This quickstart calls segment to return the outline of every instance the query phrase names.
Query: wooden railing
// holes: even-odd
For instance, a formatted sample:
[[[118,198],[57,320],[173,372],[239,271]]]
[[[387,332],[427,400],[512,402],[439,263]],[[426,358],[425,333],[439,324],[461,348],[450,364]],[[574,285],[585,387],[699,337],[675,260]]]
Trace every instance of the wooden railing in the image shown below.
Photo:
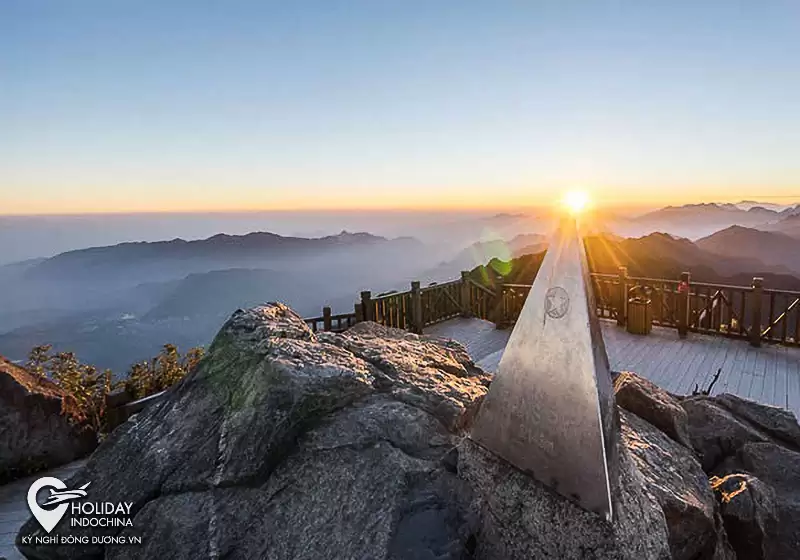
[[[371,300],[372,310],[371,320],[389,327],[404,329],[410,329],[412,323],[411,318],[412,312],[411,308],[412,294],[410,290],[406,292],[394,292],[379,296]]]
[[[764,341],[789,345],[800,345],[800,292],[764,289],[762,279],[754,277],[752,286],[735,286],[691,281],[690,273],[683,273],[678,280],[628,276],[626,268],[621,266],[618,274],[590,274],[598,317],[615,321],[620,325],[626,325],[629,303],[632,299],[649,301],[654,325],[677,329],[681,336],[693,332],[747,339],[756,347]],[[313,331],[341,332],[364,320],[371,320],[387,326],[422,333],[424,328],[459,316],[476,317],[494,322],[500,328],[511,326],[519,315],[530,291],[531,285],[505,283],[501,277],[496,278],[491,287],[470,278],[464,271],[460,280],[421,287],[419,282],[412,282],[410,291],[390,292],[373,297],[369,291],[362,292],[360,302],[355,304],[353,313],[333,315],[330,308],[323,308],[323,316],[305,319]]]
[[[422,314],[422,327],[429,326],[435,324],[460,316],[464,314],[465,309],[462,305],[462,280],[457,280],[446,283],[434,284],[421,289],[420,294],[420,299]]]
[[[358,321],[355,313],[332,315],[330,306],[323,308],[323,316],[311,318],[306,318],[305,321],[309,326],[313,332],[342,332],[355,325]]]

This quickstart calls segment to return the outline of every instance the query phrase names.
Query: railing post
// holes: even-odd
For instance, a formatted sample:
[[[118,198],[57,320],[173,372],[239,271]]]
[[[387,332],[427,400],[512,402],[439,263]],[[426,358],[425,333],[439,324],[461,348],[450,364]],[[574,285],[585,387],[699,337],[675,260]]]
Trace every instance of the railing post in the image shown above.
[[[375,321],[374,312],[371,296],[371,291],[361,291],[361,300],[363,320],[366,321]]]
[[[617,324],[620,326],[625,326],[627,321],[628,297],[628,269],[624,266],[620,266],[618,271],[619,279],[619,299],[617,311]]]
[[[752,298],[751,305],[751,314],[752,320],[750,334],[750,344],[755,347],[761,347],[762,306],[763,292],[763,278],[759,277],[754,277],[752,283],[752,289],[751,294]]]
[[[496,328],[501,329],[505,327],[504,293],[504,287],[505,279],[501,274],[497,274],[495,281],[495,292],[496,290],[492,319],[495,324]]]
[[[355,321],[357,323],[364,321],[363,308],[362,304],[360,302],[356,302],[354,305]]]
[[[422,310],[421,287],[419,281],[412,281],[411,286],[411,331],[417,334],[422,334],[424,323]]]
[[[686,338],[688,333],[689,321],[690,284],[691,280],[691,276],[690,272],[683,272],[680,277],[680,281],[678,286],[678,290],[676,306],[676,315],[679,338]]]
[[[330,307],[326,306],[327,307],[323,307],[323,332],[330,332],[332,329],[332,311]]]
[[[470,317],[472,316],[470,296],[471,293],[469,283],[469,271],[461,271],[461,278],[460,295],[461,315],[463,317]]]

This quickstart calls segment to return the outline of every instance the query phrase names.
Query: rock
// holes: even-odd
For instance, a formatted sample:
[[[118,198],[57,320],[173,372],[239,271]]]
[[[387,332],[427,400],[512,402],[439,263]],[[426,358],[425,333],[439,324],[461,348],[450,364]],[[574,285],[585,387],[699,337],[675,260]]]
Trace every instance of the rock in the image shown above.
[[[622,372],[615,378],[614,385],[617,404],[653,425],[675,441],[691,449],[691,444],[688,432],[688,420],[686,412],[679,402],[668,393],[648,380],[630,372]]]
[[[770,537],[770,541],[774,548],[773,558],[788,558],[800,551],[800,453],[785,448],[771,443],[753,443],[744,445],[737,454],[736,461],[743,471],[756,477],[774,490],[775,496],[775,504],[778,520],[775,532]]]
[[[716,515],[716,502],[706,475],[690,450],[674,441],[646,421],[629,412],[621,411],[621,419],[623,440],[633,456],[639,470],[643,475],[649,490],[655,497],[663,510],[668,530],[670,548],[673,560],[712,560],[719,546],[725,547],[724,528],[719,536]]]
[[[0,355],[0,484],[42,470],[65,464],[90,453],[96,445],[96,438],[93,432],[83,427],[74,425],[62,413],[62,401],[64,394],[59,387],[46,379],[39,379],[24,369],[13,364]]]
[[[740,419],[744,420],[783,444],[796,450],[800,451],[800,427],[794,414],[790,411],[776,407],[762,404],[741,398],[731,394],[723,394],[712,399],[716,403],[721,405],[733,413]]]
[[[480,538],[477,545],[475,558],[512,560],[521,559],[631,559],[666,560],[671,558],[667,541],[667,531],[663,513],[652,495],[647,492],[644,482],[625,446],[619,445],[619,480],[614,496],[614,523],[608,523],[596,514],[585,511],[468,440],[462,443],[459,464],[459,473],[474,490],[476,501],[473,508],[481,514]]]
[[[145,539],[143,546],[19,546],[27,556],[45,560],[59,558],[193,558],[348,559],[492,560],[502,558],[669,558],[666,526],[662,512],[625,449],[621,449],[618,512],[613,525],[585,511],[472,444],[464,437],[487,389],[489,377],[476,368],[461,345],[364,323],[343,334],[313,334],[296,314],[278,303],[236,313],[221,329],[199,366],[155,405],[116,429],[68,484],[72,487],[91,481],[89,501],[133,502],[134,528],[109,528],[105,534],[140,533]],[[81,536],[103,534],[99,529],[72,527],[63,520],[56,530],[61,535]],[[36,522],[28,521],[19,535],[37,534]]]
[[[738,560],[738,556],[731,543],[721,514],[718,511],[715,517],[715,523],[717,539],[712,560]]]
[[[745,421],[741,420],[728,410],[706,397],[689,397],[680,402],[687,413],[690,439],[692,446],[699,456],[704,472],[711,473],[727,457],[733,456],[745,444],[751,442],[762,442],[769,441],[769,437],[765,433],[753,427]]]
[[[469,489],[439,464],[437,460],[457,443],[440,422],[420,410],[380,395],[338,412],[303,436],[296,452],[290,455],[263,484],[253,487],[218,488],[207,491],[163,496],[148,503],[136,517],[137,528],[149,536],[143,551],[124,546],[114,549],[108,558],[192,558],[222,556],[229,558],[459,558],[468,537],[475,531],[468,510],[458,501],[469,494]]]
[[[462,345],[454,341],[421,336],[397,329],[388,328],[371,322],[358,324],[341,335],[326,333],[319,337],[320,341],[341,347],[375,367],[376,386],[381,390],[388,392],[396,399],[418,407],[434,415],[450,429],[456,431],[460,430],[473,419],[489,385],[490,377],[474,365],[469,355]]]
[[[718,480],[723,480],[726,484],[719,484],[722,501],[725,506],[724,492],[730,497],[729,506],[724,510],[726,526],[730,523],[739,528],[748,549],[760,549],[764,559],[780,559],[794,557],[800,548],[800,453],[770,442],[744,444],[735,455],[723,462],[717,470]],[[770,520],[774,517],[776,521],[773,526]],[[742,493],[735,492],[741,486]]]
[[[745,474],[730,474],[721,478],[712,478],[713,487],[719,495],[721,513],[729,540],[741,558],[756,560],[766,560],[770,558],[781,558],[775,554],[772,538],[777,529],[777,512],[775,502],[776,498],[773,489],[755,477]]]
[[[116,429],[70,482],[71,486],[91,481],[89,497],[92,501],[134,502],[134,529],[147,537],[143,547],[63,546],[21,546],[24,553],[39,558],[194,558],[201,556],[236,558],[459,558],[473,536],[474,515],[463,506],[470,502],[470,490],[453,470],[452,450],[461,438],[459,428],[468,422],[486,391],[487,377],[474,367],[463,348],[380,328],[369,324],[342,335],[314,335],[297,314],[280,304],[271,304],[235,313],[223,327],[195,371],[166,393],[165,399]],[[99,530],[68,526],[64,519],[55,531],[63,535],[93,535]],[[28,521],[19,535],[37,534],[37,523]]]

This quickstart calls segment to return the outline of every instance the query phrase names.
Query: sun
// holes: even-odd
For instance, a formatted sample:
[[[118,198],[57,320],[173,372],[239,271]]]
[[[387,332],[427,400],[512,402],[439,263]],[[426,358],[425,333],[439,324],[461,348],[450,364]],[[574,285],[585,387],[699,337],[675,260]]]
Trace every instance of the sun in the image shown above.
[[[581,213],[589,207],[591,200],[587,191],[578,189],[574,189],[566,192],[563,196],[561,202],[562,206],[566,208],[571,214],[576,215]]]

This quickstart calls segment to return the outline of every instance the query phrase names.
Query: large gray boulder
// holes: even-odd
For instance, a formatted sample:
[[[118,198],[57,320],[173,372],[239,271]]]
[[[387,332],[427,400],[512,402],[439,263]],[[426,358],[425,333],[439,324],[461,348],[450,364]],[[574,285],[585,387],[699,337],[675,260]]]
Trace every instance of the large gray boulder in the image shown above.
[[[653,425],[675,441],[687,447],[691,447],[688,429],[688,419],[686,411],[674,397],[650,381],[631,372],[621,372],[614,381],[614,386],[617,404]]]
[[[201,364],[158,403],[114,431],[70,482],[70,487],[91,481],[90,501],[134,502],[134,529],[108,529],[107,534],[133,533],[145,535],[144,546],[20,546],[30,558],[148,558],[389,559],[637,558],[669,559],[666,527],[662,512],[625,449],[621,450],[618,515],[612,524],[586,512],[469,442],[465,437],[490,380],[476,368],[462,346],[365,323],[343,334],[313,334],[293,311],[277,303],[235,313],[218,334]],[[61,535],[94,535],[101,531],[69,527],[63,520],[56,530]],[[19,535],[39,534],[36,523],[29,520]]]
[[[765,433],[782,444],[793,449],[800,451],[800,426],[795,416],[791,411],[781,408],[758,403],[730,394],[724,394],[710,399],[727,409],[739,418]]]
[[[46,379],[39,378],[0,356],[0,485],[31,473],[68,463],[91,452],[97,444],[95,434],[85,427],[74,425],[62,412],[62,402],[64,395],[60,388]]]
[[[719,493],[721,515],[730,541],[740,557],[752,560],[766,560],[772,558],[777,558],[775,550],[777,544],[773,537],[776,533],[778,521],[776,505],[776,497],[773,489],[755,477],[745,474],[734,474],[712,479],[714,490]]]
[[[788,411],[725,394],[717,397],[698,396],[685,399],[682,403],[688,414],[690,438],[706,472],[712,474],[722,517],[730,541],[740,558],[769,559],[781,559],[796,556],[800,546],[800,453],[798,449],[800,430],[794,415]]]
[[[747,443],[754,442],[765,442],[770,440],[768,435],[745,420],[740,418],[723,406],[706,397],[686,398],[682,404],[688,415],[688,424],[691,444],[698,456],[705,472],[709,473],[715,470],[727,457],[734,456],[738,450]]]
[[[623,437],[635,460],[637,466],[664,512],[668,529],[670,548],[673,560],[708,560],[725,557],[720,555],[726,547],[724,529],[718,526],[717,505],[707,477],[700,464],[690,450],[672,440],[649,423],[633,414],[622,411],[621,418]]]
[[[480,539],[477,544],[476,558],[501,560],[556,559],[582,560],[587,559],[630,559],[667,560],[671,558],[667,541],[667,531],[663,514],[654,497],[650,494],[625,445],[618,442],[619,460],[619,475],[614,494],[614,522],[610,523],[570,502],[468,440],[462,444],[459,462],[459,472],[474,490],[474,510],[480,512]]]
[[[734,475],[750,475],[744,479],[746,488],[751,491],[741,494],[733,494],[730,498],[730,507],[724,512],[726,524],[746,525],[748,532],[765,532],[764,559],[794,558],[800,550],[800,453],[770,442],[760,443],[748,443],[742,446],[735,455],[724,462],[718,470],[719,477],[724,478]],[[773,513],[777,521],[773,526],[767,522]],[[749,513],[746,509],[752,503],[754,509]],[[751,478],[757,479],[757,485]],[[751,519],[750,523],[742,522]]]

